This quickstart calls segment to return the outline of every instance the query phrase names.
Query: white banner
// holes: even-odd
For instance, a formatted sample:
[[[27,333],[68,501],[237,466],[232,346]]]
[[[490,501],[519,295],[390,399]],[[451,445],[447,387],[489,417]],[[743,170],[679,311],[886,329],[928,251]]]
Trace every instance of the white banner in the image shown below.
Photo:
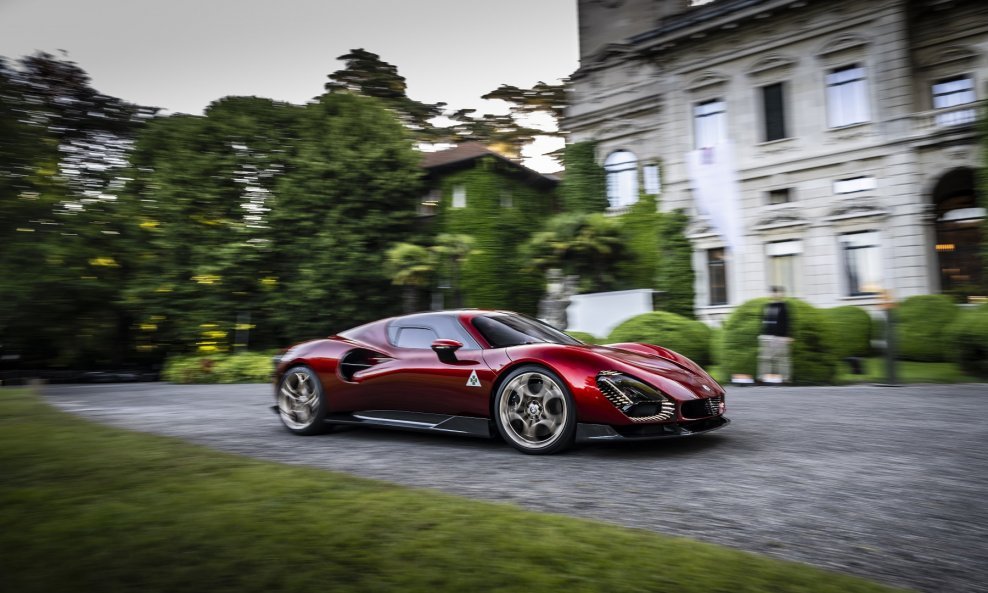
[[[734,158],[733,143],[725,142],[716,146],[691,151],[687,155],[687,166],[694,197],[699,212],[707,216],[713,226],[722,237],[727,247],[736,255],[742,251],[744,243],[741,207],[741,196]]]

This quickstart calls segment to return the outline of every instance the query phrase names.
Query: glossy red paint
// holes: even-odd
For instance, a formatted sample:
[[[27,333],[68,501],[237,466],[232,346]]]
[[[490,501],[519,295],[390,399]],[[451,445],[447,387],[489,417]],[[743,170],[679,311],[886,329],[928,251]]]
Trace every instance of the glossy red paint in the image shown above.
[[[643,423],[633,421],[603,396],[595,382],[600,371],[614,371],[632,376],[651,385],[678,403],[710,397],[723,397],[725,391],[710,376],[691,360],[660,346],[632,343],[602,346],[538,343],[493,349],[472,322],[475,317],[490,312],[470,310],[445,313],[459,324],[457,340],[476,342],[456,350],[454,362],[443,362],[430,347],[400,348],[389,340],[389,325],[405,317],[376,321],[332,337],[296,345],[283,355],[276,372],[276,383],[287,369],[298,364],[307,365],[317,372],[327,394],[331,412],[347,412],[365,410],[397,410],[481,417],[490,417],[492,399],[499,379],[519,365],[533,364],[547,367],[564,380],[575,400],[578,422],[623,426]],[[368,366],[355,371],[345,363],[355,351],[361,355],[360,362]],[[677,404],[676,417],[666,422],[687,422]]]

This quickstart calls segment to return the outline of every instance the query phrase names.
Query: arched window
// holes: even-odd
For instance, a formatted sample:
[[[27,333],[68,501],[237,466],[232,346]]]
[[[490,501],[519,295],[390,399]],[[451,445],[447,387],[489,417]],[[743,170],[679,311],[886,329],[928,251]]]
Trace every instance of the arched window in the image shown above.
[[[610,154],[605,160],[604,165],[606,173],[608,199],[612,208],[621,208],[635,203],[638,199],[638,161],[634,154],[625,150],[619,150]]]
[[[945,173],[935,186],[932,197],[936,215],[935,229],[936,247],[940,268],[942,292],[961,298],[983,297],[987,294],[983,276],[980,249],[982,237],[982,222],[986,215],[986,210],[978,205],[975,170],[962,166]]]

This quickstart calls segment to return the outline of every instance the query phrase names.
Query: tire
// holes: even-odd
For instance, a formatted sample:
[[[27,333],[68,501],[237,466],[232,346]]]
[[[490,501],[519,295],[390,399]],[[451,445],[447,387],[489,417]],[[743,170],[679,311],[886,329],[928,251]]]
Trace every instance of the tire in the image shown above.
[[[503,439],[521,452],[528,454],[550,454],[562,451],[573,443],[576,427],[576,410],[573,398],[565,384],[555,373],[544,367],[533,365],[526,365],[513,370],[503,380],[495,396],[493,414],[497,430]]]
[[[317,373],[305,366],[295,366],[286,371],[281,379],[276,397],[279,416],[285,426],[290,432],[301,435],[311,435],[325,432],[327,427],[324,421],[327,407],[323,388]]]

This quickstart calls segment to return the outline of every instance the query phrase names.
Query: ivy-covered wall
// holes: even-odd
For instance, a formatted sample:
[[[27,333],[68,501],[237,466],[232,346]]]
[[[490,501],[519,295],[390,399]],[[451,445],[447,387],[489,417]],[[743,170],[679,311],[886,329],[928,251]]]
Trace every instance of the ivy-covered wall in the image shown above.
[[[595,156],[597,144],[592,141],[567,144],[564,150],[565,176],[559,191],[563,212],[575,213],[603,212],[609,206],[606,191],[606,176],[604,168],[597,164]]]
[[[632,257],[621,266],[621,275],[628,284],[628,288],[657,288],[661,246],[660,236],[663,215],[657,209],[656,195],[642,194],[637,202],[631,206],[627,212],[619,217],[626,234],[629,248]]]
[[[442,175],[434,182],[440,190],[441,198],[435,227],[437,233],[458,233],[473,236],[475,244],[461,272],[460,285],[466,307],[506,309],[535,314],[544,289],[544,281],[536,271],[527,270],[518,250],[532,233],[540,229],[553,210],[554,188],[536,188],[520,179],[510,170],[510,166],[491,156],[477,159],[471,168]],[[453,192],[455,186],[464,186],[466,193],[466,207],[452,208]]]
[[[662,213],[659,229],[659,266],[657,280],[657,289],[664,291],[661,301],[662,309],[693,319],[695,298],[694,285],[695,272],[692,265],[693,246],[684,234],[689,223],[689,217],[682,209]]]

